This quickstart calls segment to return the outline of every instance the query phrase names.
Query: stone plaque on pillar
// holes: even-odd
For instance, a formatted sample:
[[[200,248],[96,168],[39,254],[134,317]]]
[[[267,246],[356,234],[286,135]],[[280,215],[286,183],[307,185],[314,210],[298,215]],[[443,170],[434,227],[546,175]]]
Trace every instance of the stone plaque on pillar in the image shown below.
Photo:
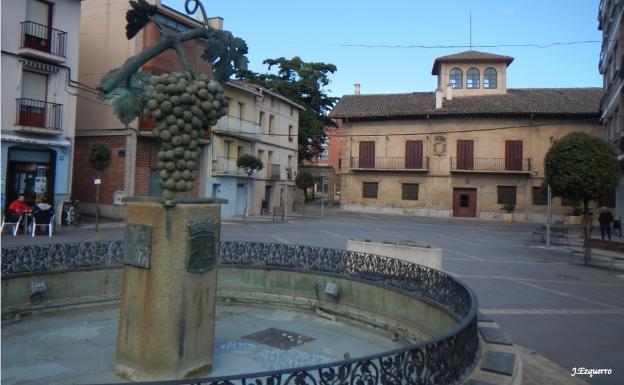
[[[124,264],[130,265],[147,269],[150,267],[150,259],[152,239],[152,226],[144,224],[140,224],[128,223],[126,226],[124,256],[123,260]]]
[[[213,269],[216,264],[218,246],[217,225],[214,221],[206,220],[192,221],[187,225],[189,233],[187,271],[194,273],[202,273]]]

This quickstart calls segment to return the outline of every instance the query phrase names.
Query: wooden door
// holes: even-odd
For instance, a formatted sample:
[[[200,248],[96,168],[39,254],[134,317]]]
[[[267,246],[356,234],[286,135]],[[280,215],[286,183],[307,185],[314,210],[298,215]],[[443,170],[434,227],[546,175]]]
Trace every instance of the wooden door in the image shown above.
[[[364,141],[359,143],[359,168],[375,168],[375,141]]]
[[[464,170],[472,170],[474,166],[474,140],[457,140],[457,169]]]
[[[477,200],[476,189],[460,188],[453,188],[453,217],[476,217],[476,208]]]
[[[512,170],[521,171],[523,168],[523,140],[507,140],[505,143],[505,170]]]
[[[405,169],[422,169],[423,151],[423,140],[411,140],[406,142],[405,155]]]

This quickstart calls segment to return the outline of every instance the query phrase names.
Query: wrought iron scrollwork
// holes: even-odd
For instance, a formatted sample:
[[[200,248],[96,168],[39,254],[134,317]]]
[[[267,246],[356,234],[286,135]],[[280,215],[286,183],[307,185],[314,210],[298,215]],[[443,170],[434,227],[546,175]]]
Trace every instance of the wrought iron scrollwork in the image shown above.
[[[265,243],[221,242],[219,252],[219,265],[255,268],[277,268],[321,274],[331,274],[350,279],[356,279],[379,285],[419,298],[447,312],[458,320],[458,325],[452,332],[434,339],[389,352],[381,352],[375,355],[308,367],[253,374],[235,375],[228,377],[165,381],[149,384],[262,385],[433,385],[458,383],[476,363],[479,347],[476,313],[477,306],[476,299],[469,288],[444,272],[411,263],[377,255],[309,246]],[[59,271],[89,266],[121,266],[123,251],[123,241],[111,242],[91,242],[80,244],[63,244],[2,249],[2,278],[26,273]]]

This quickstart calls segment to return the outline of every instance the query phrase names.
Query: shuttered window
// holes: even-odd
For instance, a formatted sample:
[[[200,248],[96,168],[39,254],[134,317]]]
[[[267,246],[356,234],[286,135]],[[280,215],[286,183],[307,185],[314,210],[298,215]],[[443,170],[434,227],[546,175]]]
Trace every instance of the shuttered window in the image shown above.
[[[406,142],[405,155],[405,169],[422,169],[423,151],[423,140],[411,140]]]
[[[457,140],[457,169],[466,170],[472,170],[474,166],[474,140]]]
[[[402,199],[405,200],[418,200],[419,188],[419,184],[409,183],[403,183],[402,186]]]
[[[375,168],[375,141],[364,141],[359,143],[359,168]]]
[[[378,183],[376,182],[363,182],[362,195],[363,198],[377,198],[378,190]]]
[[[547,194],[546,190],[539,186],[537,186],[532,188],[533,204],[534,205],[547,205]]]
[[[515,170],[520,171],[524,168],[522,166],[523,146],[523,142],[520,140],[507,140],[505,143],[505,170]]]
[[[497,193],[498,197],[497,202],[499,204],[516,204],[516,186],[497,186]]]

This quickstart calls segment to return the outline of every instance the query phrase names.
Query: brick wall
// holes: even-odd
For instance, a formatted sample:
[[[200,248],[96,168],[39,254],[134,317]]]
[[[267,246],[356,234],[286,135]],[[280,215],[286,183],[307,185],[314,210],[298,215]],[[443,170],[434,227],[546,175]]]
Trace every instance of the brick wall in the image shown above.
[[[101,136],[99,137],[75,137],[75,144],[74,165],[73,170],[72,199],[84,202],[95,202],[96,198],[96,188],[93,182],[97,175],[97,171],[90,167],[88,161],[88,150],[90,144],[97,141],[105,143],[111,149],[112,155],[111,165],[99,175],[102,180],[100,188],[100,202],[104,204],[112,204],[114,191],[124,191],[125,157],[119,155],[119,150],[126,150],[126,136]]]

